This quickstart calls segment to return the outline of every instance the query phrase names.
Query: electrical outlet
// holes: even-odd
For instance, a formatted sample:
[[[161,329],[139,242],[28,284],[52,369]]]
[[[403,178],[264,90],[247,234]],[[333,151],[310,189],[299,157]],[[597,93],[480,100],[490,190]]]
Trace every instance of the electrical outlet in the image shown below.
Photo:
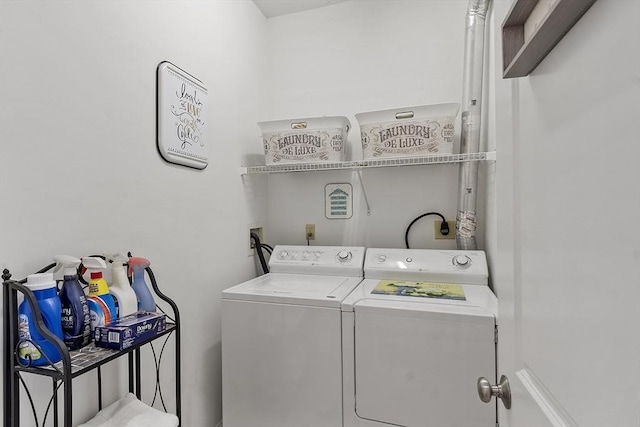
[[[456,221],[447,221],[449,228],[449,234],[447,235],[442,235],[440,231],[440,227],[442,223],[442,221],[434,221],[434,238],[437,239],[455,239],[455,227]]]
[[[306,224],[305,227],[305,235],[307,240],[315,240],[315,224]]]
[[[261,227],[258,227],[254,228],[250,228],[250,232],[249,247],[252,255],[255,248],[255,244],[254,241],[251,237],[251,233],[255,233],[257,235],[261,242],[264,242],[263,237],[263,228]]]

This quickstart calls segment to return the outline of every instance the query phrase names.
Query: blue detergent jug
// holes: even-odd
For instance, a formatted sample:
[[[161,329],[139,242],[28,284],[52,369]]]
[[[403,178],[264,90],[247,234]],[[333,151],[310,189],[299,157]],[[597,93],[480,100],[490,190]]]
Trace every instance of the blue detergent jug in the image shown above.
[[[18,336],[20,341],[18,347],[18,356],[22,363],[34,366],[40,366],[58,362],[62,357],[54,344],[39,333],[35,326],[36,322],[32,307],[26,297],[20,305],[18,312]],[[61,323],[61,302],[58,295],[56,284],[51,273],[41,273],[28,276],[26,285],[34,294],[46,328],[63,341],[63,335]]]

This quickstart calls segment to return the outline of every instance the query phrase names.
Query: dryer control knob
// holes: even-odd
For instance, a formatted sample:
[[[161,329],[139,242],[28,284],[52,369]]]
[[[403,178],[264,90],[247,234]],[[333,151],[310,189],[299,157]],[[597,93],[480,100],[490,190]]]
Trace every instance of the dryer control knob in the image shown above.
[[[345,250],[341,250],[337,255],[339,261],[344,262],[350,259],[351,259],[352,255],[351,252]]]
[[[466,267],[470,266],[471,262],[470,258],[468,256],[464,255],[458,255],[453,258],[453,261],[454,265],[461,267]]]
[[[286,251],[281,251],[278,253],[278,257],[281,259],[286,259],[288,255],[288,252]]]
[[[385,256],[387,255],[379,255],[378,257],[378,261],[381,262],[385,262],[387,257]]]

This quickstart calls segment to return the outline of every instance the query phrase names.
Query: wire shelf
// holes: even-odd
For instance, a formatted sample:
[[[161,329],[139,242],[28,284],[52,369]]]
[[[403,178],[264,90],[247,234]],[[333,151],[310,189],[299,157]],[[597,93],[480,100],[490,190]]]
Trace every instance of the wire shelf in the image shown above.
[[[246,166],[241,168],[241,175],[273,173],[308,172],[313,171],[340,170],[358,170],[370,168],[395,167],[404,166],[412,166],[434,164],[446,164],[479,161],[495,161],[495,151],[490,152],[484,152],[460,154],[435,155],[422,157],[390,158],[375,159],[352,161],[324,163],[310,163],[288,164],[261,166]]]
[[[168,322],[165,330],[150,338],[140,342],[129,348],[122,350],[115,350],[96,346],[93,342],[79,350],[69,351],[71,362],[71,369],[72,377],[76,377],[110,361],[120,357],[161,337],[169,334],[175,330],[176,325]],[[63,369],[63,362],[59,361],[53,365],[49,366],[32,367],[16,365],[15,368],[18,371],[28,372],[47,376],[58,377]]]

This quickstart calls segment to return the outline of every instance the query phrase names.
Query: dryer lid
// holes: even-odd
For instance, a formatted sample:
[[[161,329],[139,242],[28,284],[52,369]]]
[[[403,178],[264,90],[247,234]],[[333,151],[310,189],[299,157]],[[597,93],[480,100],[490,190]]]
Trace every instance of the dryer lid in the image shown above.
[[[222,298],[229,300],[238,300],[276,303],[339,308],[342,301],[359,284],[362,279],[357,277],[329,276],[273,273],[269,273],[223,291]]]

